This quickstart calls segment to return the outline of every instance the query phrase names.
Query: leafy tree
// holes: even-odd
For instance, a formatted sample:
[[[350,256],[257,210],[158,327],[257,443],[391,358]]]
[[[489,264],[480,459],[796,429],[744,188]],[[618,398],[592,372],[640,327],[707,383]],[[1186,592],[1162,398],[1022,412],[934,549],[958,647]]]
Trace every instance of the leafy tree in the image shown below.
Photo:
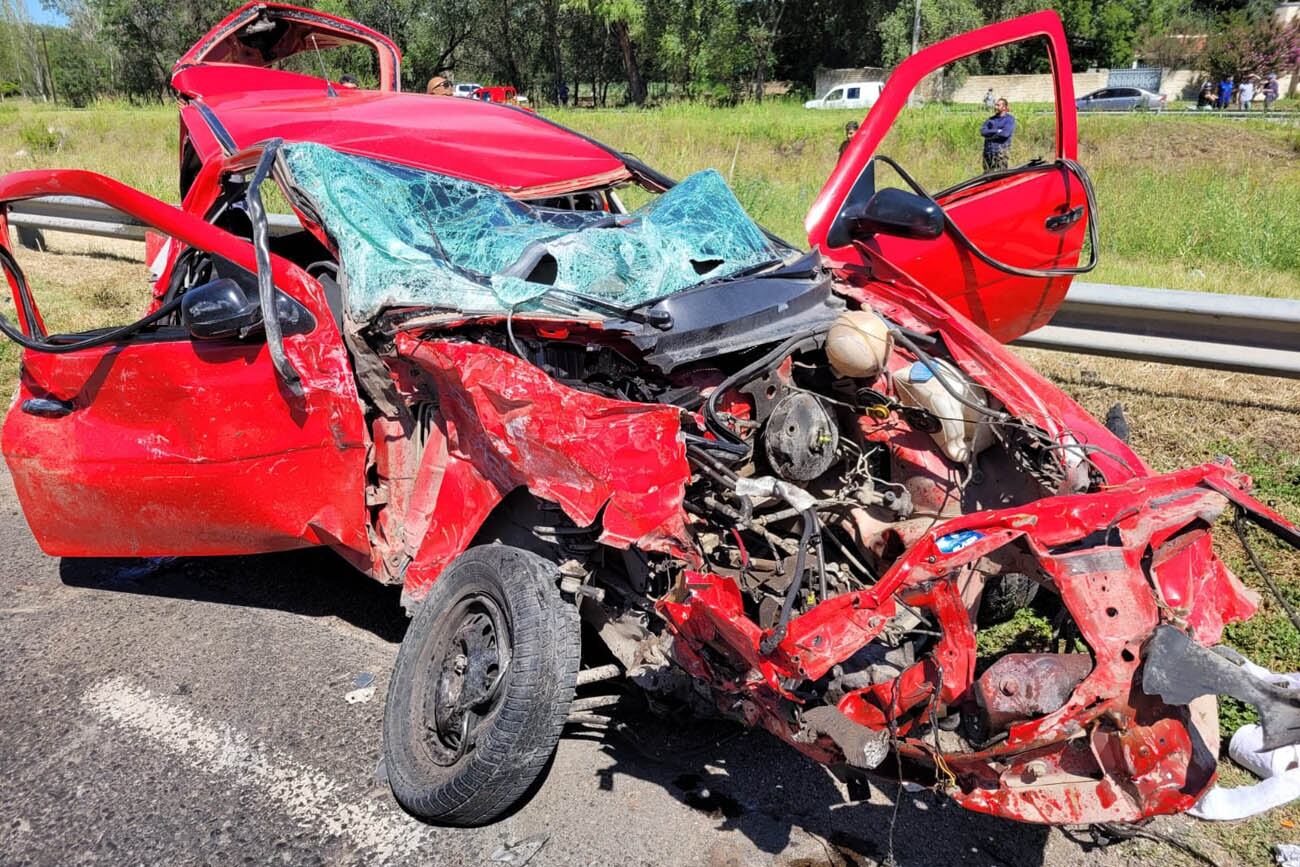
[[[921,22],[919,45],[924,46],[981,26],[984,22],[981,12],[973,0],[920,0]],[[910,55],[913,37],[914,7],[911,2],[902,2],[882,20],[879,27],[882,41],[882,59],[885,66],[894,66]]]
[[[430,78],[452,70],[464,51],[478,21],[475,14],[481,4],[468,0],[441,0],[436,6],[421,0],[326,0],[318,5],[322,10],[356,20],[389,36],[403,51],[402,85],[404,89],[422,91]]]
[[[1263,77],[1271,72],[1281,74],[1300,65],[1300,20],[1294,20],[1285,25],[1270,16],[1262,19],[1253,17],[1244,9],[1227,15],[1219,31],[1211,36],[1204,54],[1205,69],[1215,78],[1233,74],[1239,80],[1253,74]]]
[[[565,0],[570,6],[592,16],[594,20],[604,25],[615,38],[621,55],[628,88],[628,100],[637,105],[644,105],[648,94],[639,56],[640,44],[644,36],[645,4],[639,0]]]
[[[88,106],[102,93],[107,90],[105,57],[97,45],[82,38],[79,34],[63,28],[47,28],[47,44],[53,87],[57,99],[79,108]]]

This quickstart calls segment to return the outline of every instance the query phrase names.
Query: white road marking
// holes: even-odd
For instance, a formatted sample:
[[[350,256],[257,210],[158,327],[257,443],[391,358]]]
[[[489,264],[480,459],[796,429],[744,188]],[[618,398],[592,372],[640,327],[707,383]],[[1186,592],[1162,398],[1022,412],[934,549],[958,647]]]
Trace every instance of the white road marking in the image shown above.
[[[306,830],[341,837],[368,854],[376,862],[409,862],[418,851],[427,850],[433,842],[433,832],[399,813],[395,806],[347,801],[346,787],[323,773],[253,741],[246,735],[228,726],[205,721],[190,710],[119,677],[97,683],[83,695],[82,702],[97,715],[127,729],[214,775],[234,778],[238,785],[259,790]]]

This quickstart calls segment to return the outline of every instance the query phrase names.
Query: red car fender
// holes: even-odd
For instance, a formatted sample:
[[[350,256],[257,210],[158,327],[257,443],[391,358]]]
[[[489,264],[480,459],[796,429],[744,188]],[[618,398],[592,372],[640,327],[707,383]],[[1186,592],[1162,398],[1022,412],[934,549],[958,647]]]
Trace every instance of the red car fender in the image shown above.
[[[608,399],[562,385],[539,369],[506,352],[480,344],[422,340],[399,333],[396,351],[431,380],[445,428],[445,458],[436,433],[412,497],[412,513],[428,513],[427,528],[406,577],[406,596],[420,598],[444,566],[464,549],[492,507],[508,493],[522,486],[541,499],[557,503],[576,525],[586,527],[602,520],[601,542],[616,547],[669,552],[690,562],[697,559],[687,533],[682,501],[689,474],[677,408]]]
[[[1212,520],[1230,501],[1292,533],[1296,529],[1248,495],[1249,479],[1226,464],[1214,463],[1160,476],[1139,478],[1098,493],[1052,497],[1019,507],[960,515],[932,529],[869,589],[828,599],[790,621],[787,635],[767,657],[758,651],[762,632],[717,585],[728,582],[706,575],[690,576],[682,596],[659,605],[678,641],[674,651],[683,665],[740,694],[730,701],[767,718],[760,722],[810,755],[826,747],[795,736],[777,699],[788,695],[783,680],[817,680],[878,635],[899,600],[928,613],[944,634],[931,652],[891,681],[847,693],[837,707],[847,718],[876,731],[891,729],[902,755],[931,765],[948,778],[952,797],[972,809],[1021,819],[1057,823],[1124,821],[1187,809],[1213,781],[1215,761],[1197,742],[1189,714],[1132,689],[1146,641],[1160,622],[1186,630],[1203,646],[1219,642],[1223,624],[1252,616],[1258,598],[1214,558],[1199,524]],[[956,585],[962,568],[1018,539],[1024,542],[1051,578],[1095,657],[1095,664],[1062,707],[1042,717],[1012,726],[1003,742],[976,753],[937,753],[933,743],[908,736],[915,712],[949,707],[969,698],[975,671],[975,633]],[[704,644],[725,659],[743,662],[752,673],[735,681],[706,669]],[[939,543],[965,531],[971,535],[956,551]],[[1104,530],[1107,540],[1088,547],[1070,547]],[[1147,571],[1142,560],[1149,549],[1155,553]]]

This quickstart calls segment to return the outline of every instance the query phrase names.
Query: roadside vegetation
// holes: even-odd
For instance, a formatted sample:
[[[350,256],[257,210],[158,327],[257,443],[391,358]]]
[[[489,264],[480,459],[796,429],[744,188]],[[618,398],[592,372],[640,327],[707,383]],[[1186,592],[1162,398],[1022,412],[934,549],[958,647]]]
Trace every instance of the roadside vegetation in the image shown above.
[[[1079,156],[1094,177],[1101,204],[1101,264],[1091,280],[1300,299],[1300,129],[1278,123],[1197,117],[1081,116]],[[1160,472],[1228,455],[1256,478],[1260,497],[1300,521],[1300,382],[1023,350],[1028,360],[1101,418],[1116,401],[1126,406],[1136,450]],[[724,109],[684,104],[652,110],[548,110],[546,116],[628,151],[676,177],[711,166],[723,174],[754,216],[791,241],[803,242],[802,216],[833,167],[848,113],[806,111],[786,101]],[[172,106],[135,107],[109,101],[81,111],[10,102],[0,106],[0,173],[39,167],[80,167],[103,172],[170,202],[176,200],[176,116]],[[142,244],[49,234],[52,252],[17,251],[51,330],[79,330],[133,319],[143,309],[148,292]],[[933,190],[979,172],[978,108],[932,106],[906,114],[883,148]],[[1300,670],[1300,636],[1254,572],[1231,532],[1220,532],[1218,546],[1236,573],[1263,595],[1260,616],[1230,629],[1227,640],[1260,663],[1278,670]],[[1208,851],[1227,853],[1222,863],[1263,863],[1274,841],[1300,842],[1300,807],[1293,806],[1248,822],[1229,825],[1180,825],[1180,833]],[[1300,606],[1300,559],[1255,532],[1256,547],[1292,602]],[[1026,106],[1016,159],[1050,155],[1052,120],[1040,107]],[[0,381],[9,386],[15,379],[18,355],[12,342],[0,341]],[[1226,701],[1220,709],[1225,736],[1252,716],[1246,707]],[[1008,625],[1004,641],[1031,640],[1042,625],[1025,618]],[[1231,784],[1248,782],[1240,771],[1226,771]],[[6,296],[0,307],[12,320],[13,304]]]
[[[1091,280],[1123,284],[1300,298],[1300,162],[1300,128],[1280,123],[1198,117],[1081,115],[1079,156],[1092,175],[1100,198],[1102,261]],[[852,112],[809,111],[785,100],[725,108],[683,103],[652,110],[545,110],[547,116],[633,154],[677,178],[710,166],[723,173],[754,218],[792,242],[803,243],[802,217],[834,166],[845,122],[861,118]],[[95,169],[172,202],[177,190],[175,107],[103,102],[85,111],[11,101],[0,106],[0,171],[59,166]],[[881,148],[935,191],[980,171],[979,107],[934,105],[906,111]],[[1051,115],[1041,106],[1018,107],[1024,129],[1013,154],[1017,160],[1051,156]]]

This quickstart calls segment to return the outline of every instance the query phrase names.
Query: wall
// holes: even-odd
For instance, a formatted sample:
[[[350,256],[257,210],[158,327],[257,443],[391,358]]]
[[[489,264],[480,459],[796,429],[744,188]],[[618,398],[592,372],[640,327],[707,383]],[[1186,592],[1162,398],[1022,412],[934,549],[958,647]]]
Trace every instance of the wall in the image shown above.
[[[991,87],[996,98],[1005,98],[1012,104],[1031,102],[1052,102],[1054,98],[1051,74],[1032,74],[1028,75],[970,75],[953,95],[952,101],[959,103],[979,103],[983,101],[986,91]],[[1100,71],[1073,73],[1075,94],[1080,95],[1106,86],[1109,72],[1105,70]]]

